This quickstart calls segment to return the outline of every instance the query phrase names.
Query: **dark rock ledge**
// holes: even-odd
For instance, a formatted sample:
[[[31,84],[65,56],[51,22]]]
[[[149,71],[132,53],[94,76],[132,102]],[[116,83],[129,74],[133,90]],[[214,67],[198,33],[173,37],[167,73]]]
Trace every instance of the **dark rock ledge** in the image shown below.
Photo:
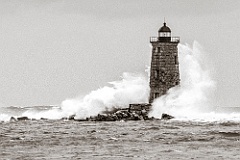
[[[149,104],[131,104],[130,103],[129,108],[124,108],[118,109],[120,108],[114,108],[114,109],[110,111],[106,111],[96,116],[91,116],[84,119],[78,119],[77,120],[76,115],[70,115],[72,116],[62,118],[62,120],[84,121],[120,121],[122,120],[127,121],[134,120],[132,121],[141,120],[154,120],[156,119],[152,117],[148,117],[148,114],[150,110],[151,105]],[[11,117],[10,121],[13,122],[18,121],[22,121],[33,120],[35,119],[28,119],[30,118],[23,116],[25,117],[16,117],[18,118]],[[174,118],[173,116],[163,113],[161,119],[162,120],[169,120]],[[47,120],[49,119],[43,118],[40,119],[43,120]]]

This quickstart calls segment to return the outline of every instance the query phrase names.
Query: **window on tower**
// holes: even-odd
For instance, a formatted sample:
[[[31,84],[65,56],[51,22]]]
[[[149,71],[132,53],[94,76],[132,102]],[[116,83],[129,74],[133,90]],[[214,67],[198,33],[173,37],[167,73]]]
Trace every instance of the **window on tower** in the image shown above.
[[[177,57],[178,56],[174,56],[175,64],[178,64]]]

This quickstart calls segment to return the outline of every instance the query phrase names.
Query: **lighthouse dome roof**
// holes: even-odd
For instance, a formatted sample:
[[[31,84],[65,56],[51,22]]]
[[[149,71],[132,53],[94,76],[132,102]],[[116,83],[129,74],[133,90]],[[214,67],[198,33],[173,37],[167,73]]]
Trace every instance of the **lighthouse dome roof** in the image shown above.
[[[163,24],[165,24],[157,31],[160,32],[171,32],[171,29],[167,26],[166,25],[165,21]]]

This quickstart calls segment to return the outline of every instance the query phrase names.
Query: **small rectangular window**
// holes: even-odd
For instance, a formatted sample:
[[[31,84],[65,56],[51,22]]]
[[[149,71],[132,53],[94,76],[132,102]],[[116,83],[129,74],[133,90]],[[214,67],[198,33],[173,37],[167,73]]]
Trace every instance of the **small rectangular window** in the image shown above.
[[[174,56],[175,64],[178,64],[177,56]]]
[[[159,54],[160,52],[160,47],[157,47],[157,50]]]

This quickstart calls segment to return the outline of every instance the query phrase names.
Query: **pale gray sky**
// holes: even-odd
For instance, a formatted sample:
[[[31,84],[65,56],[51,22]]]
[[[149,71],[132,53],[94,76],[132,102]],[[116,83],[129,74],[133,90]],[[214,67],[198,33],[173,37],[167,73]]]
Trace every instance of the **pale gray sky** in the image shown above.
[[[221,0],[200,0],[196,1],[190,0],[153,0],[149,1],[144,0],[33,0],[0,0],[0,102],[5,105],[21,105],[25,106],[34,105],[60,104],[63,100],[85,94],[106,84],[110,81],[119,80],[123,71],[143,73],[146,65],[150,65],[151,51],[149,44],[149,36],[156,36],[158,30],[162,25],[165,16],[167,24],[172,30],[172,34],[181,37],[181,43],[187,43],[192,44],[195,39],[202,45],[206,52],[206,60],[212,67],[212,75],[217,84],[217,88],[214,97],[214,104],[224,106],[240,106],[240,69],[239,65],[240,51],[240,1],[236,0],[231,1]]]

